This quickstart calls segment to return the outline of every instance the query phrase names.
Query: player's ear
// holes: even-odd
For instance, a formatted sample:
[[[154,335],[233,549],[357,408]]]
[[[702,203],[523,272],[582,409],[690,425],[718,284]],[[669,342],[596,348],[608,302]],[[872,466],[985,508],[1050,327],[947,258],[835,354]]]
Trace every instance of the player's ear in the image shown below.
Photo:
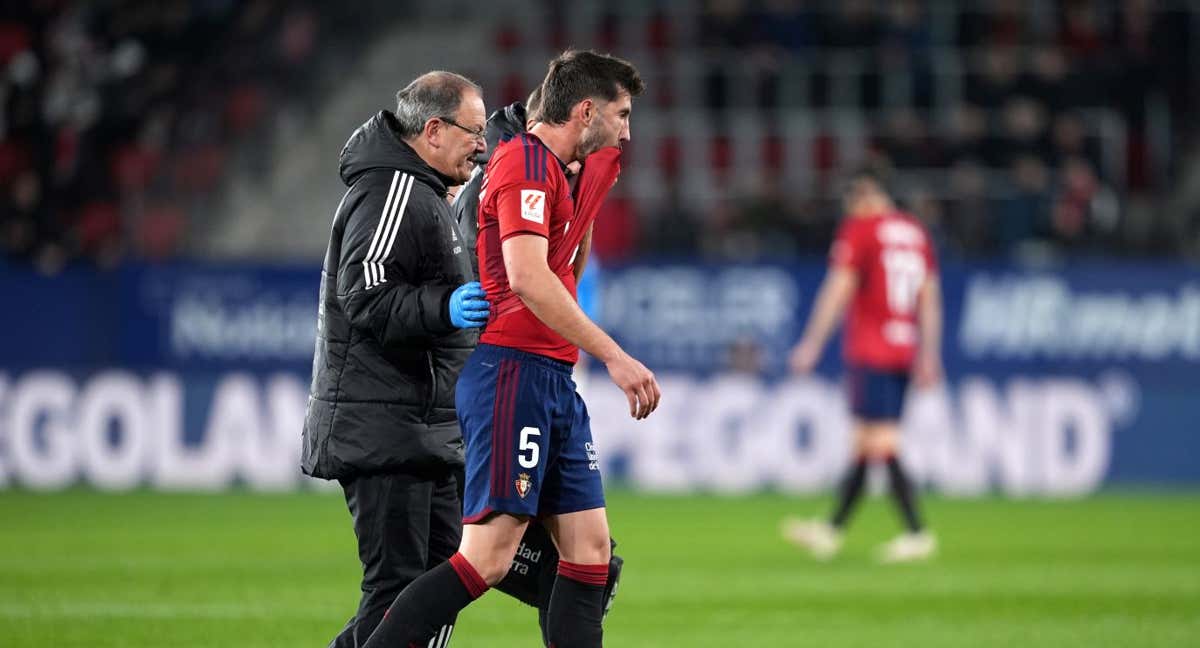
[[[596,106],[593,100],[589,98],[585,98],[578,105],[579,116],[584,125],[585,126],[589,126],[596,113]]]

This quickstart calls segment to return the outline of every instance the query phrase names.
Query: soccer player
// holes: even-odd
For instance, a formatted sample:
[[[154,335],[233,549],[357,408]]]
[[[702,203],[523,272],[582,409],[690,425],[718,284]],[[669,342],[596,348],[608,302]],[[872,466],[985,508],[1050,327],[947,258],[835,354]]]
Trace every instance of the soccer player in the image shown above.
[[[398,597],[367,644],[367,648],[423,646],[439,628],[506,575],[529,519],[541,517],[561,553],[547,619],[549,644],[558,648],[594,648],[602,645],[601,617],[611,549],[602,485],[586,409],[570,378],[580,347],[605,364],[614,383],[626,393],[632,417],[642,420],[655,410],[662,395],[653,374],[585,316],[575,300],[575,259],[602,201],[618,175],[620,144],[629,140],[632,99],[644,89],[635,67],[617,58],[586,51],[566,51],[553,61],[542,84],[541,119],[530,130],[498,146],[489,161],[480,199],[478,247],[480,278],[492,301],[491,318],[457,385],[456,401],[467,453],[463,538],[458,553],[408,586]],[[576,160],[584,163],[575,191],[570,191],[563,168]]]
[[[498,145],[528,130],[539,120],[541,87],[539,82],[524,104],[517,102],[496,110],[488,119],[485,132],[488,149],[476,157],[476,166],[469,180],[457,194],[452,204],[464,248],[471,259],[474,279],[478,279],[476,238],[480,195],[490,150],[494,151]],[[504,592],[537,609],[538,622],[543,638],[543,645],[548,644],[547,625],[550,600],[556,578],[559,555],[547,530],[538,521],[530,521],[507,576],[492,588]],[[587,316],[595,320],[594,312],[589,310],[589,286],[595,291],[595,277],[597,270],[594,260],[583,253],[590,248],[586,237],[581,243],[574,264],[577,281],[577,300]],[[604,617],[608,614],[614,601],[624,560],[614,552],[618,543],[614,540],[604,600]],[[572,375],[580,392],[586,372],[583,363],[588,357],[582,355]],[[566,172],[569,184],[574,188],[581,165],[577,160],[569,165]],[[586,264],[588,272],[582,272]]]
[[[883,546],[879,558],[886,563],[925,559],[936,551],[936,538],[925,529],[917,509],[914,488],[897,456],[900,412],[911,374],[919,387],[930,387],[940,379],[941,298],[936,262],[929,236],[918,221],[897,210],[878,177],[868,171],[853,176],[843,199],[847,215],[831,248],[830,267],[803,335],[789,358],[793,371],[811,373],[839,319],[849,307],[844,349],[848,394],[854,421],[854,460],[841,485],[837,505],[829,521],[785,520],[784,536],[808,549],[821,560],[833,557],[841,547],[843,531],[863,490],[868,464],[886,464],[892,494],[904,518],[906,532]]]

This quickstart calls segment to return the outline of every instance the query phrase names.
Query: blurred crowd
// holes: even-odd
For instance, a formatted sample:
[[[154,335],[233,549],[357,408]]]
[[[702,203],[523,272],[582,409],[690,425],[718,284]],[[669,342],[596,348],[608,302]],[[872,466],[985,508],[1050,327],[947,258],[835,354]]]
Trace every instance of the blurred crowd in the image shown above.
[[[170,0],[163,2],[73,2],[34,0],[6,4],[0,20],[0,235],[1,258],[31,263],[49,273],[78,258],[109,267],[128,257],[160,259],[177,255],[190,227],[203,222],[236,145],[249,141],[277,104],[302,95],[306,70],[324,26],[318,10],[290,2],[214,0]]]
[[[903,205],[928,222],[951,255],[990,257],[1030,252],[1133,255],[1197,253],[1200,223],[1161,216],[1181,163],[1194,152],[1197,67],[1194,40],[1200,6],[1183,2],[1064,0],[891,1],[709,0],[681,13],[673,2],[634,7],[613,4],[599,12],[582,35],[568,11],[547,3],[543,43],[515,23],[499,26],[494,45],[500,57],[523,48],[552,50],[575,39],[632,56],[650,80],[631,149],[654,148],[642,157],[663,187],[658,198],[617,199],[609,209],[623,225],[598,234],[601,255],[612,257],[698,253],[715,258],[781,256],[824,249],[839,216],[839,180],[857,167],[870,166],[885,174]],[[502,81],[506,100],[517,98],[526,79],[513,72]],[[671,128],[694,105],[706,114],[699,126]],[[643,127],[646,101],[664,117],[650,133]],[[798,110],[812,120],[801,133],[788,123]],[[700,182],[689,182],[687,165],[708,166]],[[700,136],[705,144],[690,147],[680,140]]]
[[[856,106],[868,115],[863,158],[857,161],[884,172],[901,202],[932,228],[948,253],[979,257],[1035,251],[1125,255],[1180,252],[1181,241],[1155,211],[1155,198],[1170,191],[1172,151],[1150,152],[1149,106],[1181,144],[1194,136],[1195,70],[1190,35],[1197,21],[1188,12],[1159,10],[1146,1],[1111,3],[1071,0],[1055,4],[1053,12],[1038,16],[1025,1],[967,5],[940,34],[933,28],[931,8],[914,0],[879,3],[849,0],[827,14],[811,10],[805,2],[766,2],[756,11],[743,2],[711,2],[701,18],[700,38],[704,47],[749,48],[750,73],[756,78],[755,105],[768,114],[780,106],[780,73],[789,60],[815,55],[833,61],[839,52],[863,52]],[[765,182],[765,189],[710,217],[724,233],[701,227],[700,247],[728,256],[746,250],[783,252],[827,244],[837,213],[838,141],[820,133],[812,166],[825,175],[808,196],[782,191],[778,182]],[[727,68],[715,67],[706,76],[707,108],[722,112]],[[830,81],[818,71],[802,101],[815,106],[830,106]],[[1105,133],[1102,110],[1115,112],[1115,127]],[[898,77],[904,86],[889,96],[888,82]],[[937,69],[962,70],[938,77]]]
[[[903,205],[929,224],[947,254],[983,258],[1026,253],[1200,256],[1200,172],[1193,192],[1180,188],[1190,161],[1196,166],[1199,6],[1167,0],[840,0],[757,0],[561,2],[532,0],[451,13],[465,24],[474,18],[485,37],[456,45],[481,49],[479,69],[464,71],[484,84],[490,106],[525,97],[553,53],[572,44],[618,53],[637,63],[649,85],[636,113],[627,174],[606,206],[594,243],[600,257],[679,256],[743,259],[823,252],[840,216],[840,179],[863,165],[881,171]],[[251,152],[280,105],[308,105],[313,66],[324,62],[331,41],[363,47],[388,28],[422,18],[419,4],[371,2],[351,7],[277,0],[185,0],[87,3],[35,0],[7,5],[0,18],[0,247],[3,256],[52,270],[78,257],[109,265],[129,256],[161,260],[180,253],[192,228],[203,227],[240,152]]]

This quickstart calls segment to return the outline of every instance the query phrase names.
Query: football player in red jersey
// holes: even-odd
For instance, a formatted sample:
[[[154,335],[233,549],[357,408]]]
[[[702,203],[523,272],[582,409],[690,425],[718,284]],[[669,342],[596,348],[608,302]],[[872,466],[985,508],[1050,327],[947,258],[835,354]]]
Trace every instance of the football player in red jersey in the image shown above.
[[[916,507],[914,486],[897,458],[900,413],[911,375],[919,387],[933,386],[941,377],[940,349],[942,320],[940,288],[935,255],[928,234],[919,222],[896,208],[879,178],[869,172],[860,172],[851,179],[844,197],[846,216],[831,248],[830,265],[803,335],[791,354],[790,363],[796,373],[812,372],[839,320],[848,311],[844,350],[848,395],[854,422],[854,460],[841,485],[837,507],[828,521],[787,520],[784,524],[784,537],[810,549],[817,558],[830,559],[841,548],[842,532],[862,492],[869,464],[886,464],[891,491],[904,518],[907,531],[882,547],[879,558],[885,562],[900,562],[928,558],[936,549],[936,539],[924,527]]]
[[[614,383],[626,393],[633,418],[643,419],[656,409],[662,394],[652,372],[628,354],[582,312],[576,300],[577,260],[582,259],[596,213],[619,173],[620,144],[630,139],[631,99],[643,90],[643,82],[629,62],[592,52],[567,51],[552,61],[543,83],[537,124],[499,145],[490,158],[480,192],[477,247],[480,280],[491,297],[492,310],[487,326],[456,387],[456,407],[466,446],[463,540],[456,554],[412,583],[399,595],[366,646],[370,648],[423,646],[446,621],[506,576],[530,518],[541,518],[561,553],[545,631],[550,646],[590,648],[602,645],[601,619],[611,551],[603,491],[587,411],[570,377],[581,348],[605,364]],[[584,162],[574,189],[569,185],[564,168],[575,161]]]

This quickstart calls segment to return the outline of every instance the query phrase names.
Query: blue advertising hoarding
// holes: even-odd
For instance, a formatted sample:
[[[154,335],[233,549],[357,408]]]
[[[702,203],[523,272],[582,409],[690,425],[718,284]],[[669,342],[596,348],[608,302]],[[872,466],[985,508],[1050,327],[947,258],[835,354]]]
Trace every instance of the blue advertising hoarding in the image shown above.
[[[0,484],[57,489],[81,482],[104,488],[220,489],[240,482],[256,488],[289,489],[308,483],[299,476],[297,461],[316,319],[318,268],[173,264],[133,265],[104,273],[77,271],[50,278],[10,269],[0,272],[0,290],[17,309],[0,324]],[[1070,496],[1111,484],[1200,484],[1200,272],[1182,265],[1092,264],[1033,270],[998,265],[944,266],[946,385],[911,395],[905,418],[904,457],[924,484],[948,493]],[[642,424],[628,420],[622,397],[598,371],[583,381],[607,475],[648,489],[741,491],[767,487],[801,492],[826,487],[837,477],[849,448],[849,424],[842,401],[837,348],[829,348],[816,377],[788,377],[784,360],[806,317],[825,268],[817,262],[745,265],[649,264],[606,267],[599,302],[604,327],[659,375],[664,389],[663,408]]]

